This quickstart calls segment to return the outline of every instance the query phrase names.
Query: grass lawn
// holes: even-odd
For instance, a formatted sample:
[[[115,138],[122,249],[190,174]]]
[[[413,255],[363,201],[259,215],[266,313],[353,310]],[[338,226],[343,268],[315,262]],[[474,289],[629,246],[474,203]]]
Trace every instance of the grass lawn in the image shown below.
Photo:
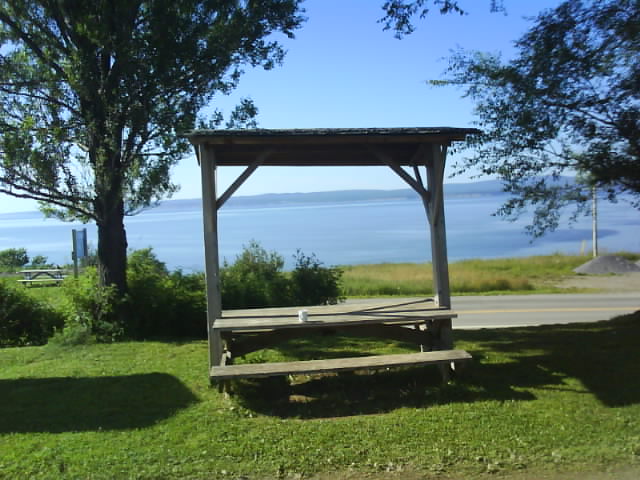
[[[351,472],[359,479],[375,472],[394,472],[396,479],[410,474],[417,478],[463,478],[525,471],[534,476],[554,471],[597,470],[611,466],[640,465],[640,313],[605,322],[544,327],[456,332],[457,345],[473,354],[474,362],[454,383],[441,385],[436,367],[422,367],[372,373],[296,377],[289,383],[282,378],[237,382],[234,396],[228,399],[207,384],[206,342],[131,342],[63,348],[50,346],[0,349],[0,478],[144,478],[234,479],[245,478],[305,478],[320,474]],[[318,337],[285,344],[279,349],[258,352],[245,360],[330,357],[348,351],[355,355],[409,351],[406,345],[341,337]]]

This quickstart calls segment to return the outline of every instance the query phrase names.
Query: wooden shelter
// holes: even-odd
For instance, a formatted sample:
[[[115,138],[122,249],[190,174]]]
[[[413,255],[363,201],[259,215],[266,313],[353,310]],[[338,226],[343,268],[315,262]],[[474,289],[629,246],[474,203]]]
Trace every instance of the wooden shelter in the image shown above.
[[[248,376],[274,375],[300,371],[315,372],[362,368],[375,368],[401,364],[430,363],[445,364],[470,358],[466,352],[452,350],[451,319],[456,316],[451,309],[448,269],[443,192],[443,180],[447,151],[452,142],[465,140],[467,135],[478,133],[475,129],[438,127],[434,128],[246,130],[195,130],[186,135],[195,148],[201,169],[207,292],[210,375],[211,380]],[[309,321],[299,322],[298,309],[268,309],[222,312],[220,291],[217,212],[259,166],[381,166],[389,167],[417,192],[425,208],[430,232],[434,290],[433,297],[419,302],[348,306],[342,305],[309,308]],[[401,361],[397,356],[363,357],[358,361],[336,359],[332,361],[297,362],[243,370],[241,365],[227,365],[230,355],[238,356],[284,338],[305,334],[318,329],[350,330],[361,334],[415,341],[421,348],[422,353],[408,356]],[[245,170],[224,193],[217,193],[216,176],[217,167],[244,166]]]

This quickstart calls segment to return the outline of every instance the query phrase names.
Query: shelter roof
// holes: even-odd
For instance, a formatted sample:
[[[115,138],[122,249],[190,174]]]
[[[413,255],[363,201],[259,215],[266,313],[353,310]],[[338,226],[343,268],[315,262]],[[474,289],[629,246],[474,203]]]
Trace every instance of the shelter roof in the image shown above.
[[[416,153],[421,146],[431,144],[448,145],[452,142],[465,140],[466,136],[479,133],[477,129],[444,127],[417,127],[413,128],[366,128],[276,129],[222,130],[194,130],[184,135],[195,145],[209,145],[214,148],[217,166],[245,166],[254,163],[259,155],[269,152],[264,158],[261,165],[276,166],[377,166],[381,164],[380,154],[391,157],[397,164],[410,166],[419,164]]]

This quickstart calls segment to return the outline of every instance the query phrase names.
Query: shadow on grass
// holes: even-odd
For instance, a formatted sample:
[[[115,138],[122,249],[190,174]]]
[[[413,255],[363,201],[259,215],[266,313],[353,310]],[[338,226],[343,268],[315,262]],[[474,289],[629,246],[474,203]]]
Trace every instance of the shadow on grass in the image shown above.
[[[474,377],[490,379],[486,382],[469,381],[465,374],[465,381],[443,384],[438,368],[432,366],[397,368],[388,370],[353,372],[309,376],[304,374],[291,379],[276,377],[232,381],[232,390],[237,401],[247,408],[263,414],[285,418],[321,418],[384,413],[403,407],[422,408],[434,405],[458,402],[470,402],[487,399],[508,400],[531,400],[535,398],[532,394],[515,390],[506,380],[514,375],[512,364],[486,365],[480,363],[471,369]],[[362,356],[392,352],[380,350],[381,342],[376,339],[359,338],[348,336],[325,337],[316,336],[308,338],[292,340],[281,345],[278,349],[285,357],[302,359]],[[398,343],[395,346],[411,350],[411,345]],[[253,360],[265,361],[264,356],[258,355]],[[480,356],[476,355],[474,362],[478,362]]]
[[[458,332],[457,339],[480,346],[483,354],[491,352],[508,358],[516,367],[518,375],[507,379],[514,386],[526,386],[550,389],[558,388],[567,391],[565,379],[576,378],[584,387],[584,393],[592,393],[607,407],[622,407],[640,402],[640,352],[640,312],[610,320],[592,323],[496,330],[487,330]],[[556,381],[528,381],[537,368]]]
[[[518,392],[506,384],[494,382],[492,386],[479,386],[458,382],[443,385],[437,367],[416,367],[369,373],[344,373],[333,375],[315,376],[301,383],[290,385],[284,377],[237,381],[234,390],[238,397],[238,401],[246,408],[268,415],[284,418],[326,418],[370,414],[381,414],[400,408],[425,408],[430,406],[460,402],[472,402],[485,399],[514,400],[534,400],[534,396],[527,392]]]
[[[594,394],[605,406],[618,407],[640,402],[640,349],[640,314],[597,323],[456,332],[456,340],[474,356],[472,364],[464,370],[458,380],[449,384],[442,384],[438,369],[432,366],[395,369],[389,371],[348,373],[318,376],[295,376],[292,384],[285,377],[233,381],[233,390],[238,402],[248,409],[281,418],[322,418],[383,413],[399,408],[427,408],[434,405],[462,402],[536,400],[536,390]],[[316,358],[323,351],[326,358],[351,355],[356,356],[380,353],[364,347],[376,345],[374,340],[334,337],[332,349],[326,350],[323,338],[318,345],[314,339],[287,342],[278,349],[287,356],[300,359]],[[584,388],[566,382],[570,378],[578,379]]]
[[[34,432],[55,433],[75,431],[122,430],[146,427],[154,424],[197,402],[197,398],[176,378],[168,374],[152,373],[126,376],[71,378],[33,378],[9,380],[0,380],[0,433],[30,433]]]

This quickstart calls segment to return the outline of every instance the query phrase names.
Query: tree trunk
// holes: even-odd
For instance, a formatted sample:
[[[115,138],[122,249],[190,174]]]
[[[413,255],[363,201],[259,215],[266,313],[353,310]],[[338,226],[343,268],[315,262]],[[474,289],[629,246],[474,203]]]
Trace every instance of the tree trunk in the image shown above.
[[[97,223],[98,231],[98,267],[100,286],[114,285],[121,298],[127,291],[126,271],[127,255],[127,246],[126,233],[124,225],[124,202],[119,196],[112,193],[99,200],[101,208]]]

